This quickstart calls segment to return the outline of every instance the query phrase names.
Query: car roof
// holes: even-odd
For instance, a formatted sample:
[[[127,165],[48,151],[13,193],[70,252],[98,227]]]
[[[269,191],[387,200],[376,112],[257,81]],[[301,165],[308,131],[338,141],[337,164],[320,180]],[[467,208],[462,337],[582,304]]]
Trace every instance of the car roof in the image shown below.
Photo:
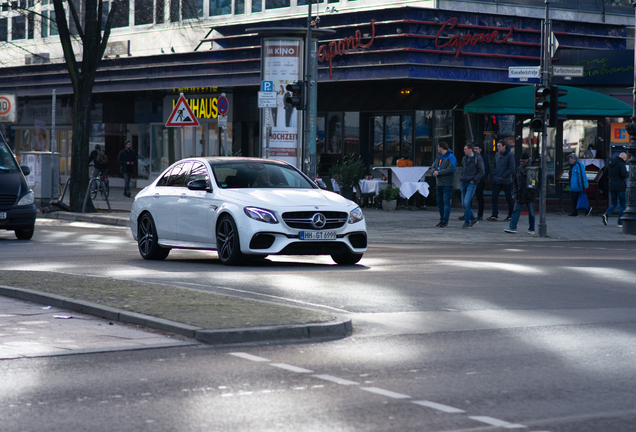
[[[291,165],[286,162],[274,159],[270,159],[249,157],[202,157],[201,159],[208,161],[211,166],[219,164],[242,162],[248,163],[253,163],[255,162],[260,163],[264,163],[288,166]]]

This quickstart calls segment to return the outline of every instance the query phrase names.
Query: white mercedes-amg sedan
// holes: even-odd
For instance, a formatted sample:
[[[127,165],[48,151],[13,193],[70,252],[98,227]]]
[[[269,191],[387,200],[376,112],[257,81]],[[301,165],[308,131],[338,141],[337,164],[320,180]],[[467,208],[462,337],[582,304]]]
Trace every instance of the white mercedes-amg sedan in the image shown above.
[[[164,260],[172,248],[216,250],[221,262],[227,265],[237,265],[247,258],[260,258],[275,254],[286,255],[330,255],[337,264],[352,265],[360,260],[367,247],[366,225],[362,211],[357,204],[335,193],[323,190],[300,171],[288,163],[270,159],[231,157],[202,157],[184,159],[173,164],[135,197],[130,215],[130,226],[142,257],[151,260]]]

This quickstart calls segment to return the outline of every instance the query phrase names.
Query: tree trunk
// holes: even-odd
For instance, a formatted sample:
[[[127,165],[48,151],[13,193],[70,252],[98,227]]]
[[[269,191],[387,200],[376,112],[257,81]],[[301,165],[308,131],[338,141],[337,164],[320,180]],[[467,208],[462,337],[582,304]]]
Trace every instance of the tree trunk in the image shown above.
[[[72,155],[71,170],[72,174],[70,185],[70,201],[71,211],[76,212],[81,212],[83,208],[90,176],[89,171],[88,159],[90,151],[91,110],[92,94],[92,83],[86,84],[87,79],[82,76],[78,87],[79,91],[74,95],[73,118]],[[89,212],[95,211],[91,198],[89,196],[86,208]]]

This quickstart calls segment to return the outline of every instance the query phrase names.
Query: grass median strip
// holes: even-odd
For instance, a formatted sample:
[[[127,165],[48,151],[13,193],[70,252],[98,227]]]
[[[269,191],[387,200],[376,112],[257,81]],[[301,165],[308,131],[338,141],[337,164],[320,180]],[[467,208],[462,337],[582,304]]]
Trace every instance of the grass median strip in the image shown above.
[[[114,308],[170,320],[211,330],[220,329],[317,323],[333,321],[336,317],[327,313],[226,296],[194,290],[157,284],[107,278],[34,271],[3,271],[0,275],[0,285],[27,289],[89,302]]]

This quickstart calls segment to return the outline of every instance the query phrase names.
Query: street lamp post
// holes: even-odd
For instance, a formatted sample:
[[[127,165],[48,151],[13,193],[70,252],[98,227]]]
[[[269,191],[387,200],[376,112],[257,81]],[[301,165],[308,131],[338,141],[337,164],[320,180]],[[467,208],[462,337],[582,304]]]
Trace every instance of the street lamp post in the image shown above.
[[[633,96],[633,113],[630,124],[626,125],[626,129],[630,136],[630,143],[625,147],[630,157],[628,161],[629,165],[629,171],[627,195],[627,206],[622,220],[623,226],[623,234],[627,234],[636,235],[636,68],[635,66]],[[636,0],[631,5],[636,8]],[[635,52],[635,64],[636,66],[636,50]]]

